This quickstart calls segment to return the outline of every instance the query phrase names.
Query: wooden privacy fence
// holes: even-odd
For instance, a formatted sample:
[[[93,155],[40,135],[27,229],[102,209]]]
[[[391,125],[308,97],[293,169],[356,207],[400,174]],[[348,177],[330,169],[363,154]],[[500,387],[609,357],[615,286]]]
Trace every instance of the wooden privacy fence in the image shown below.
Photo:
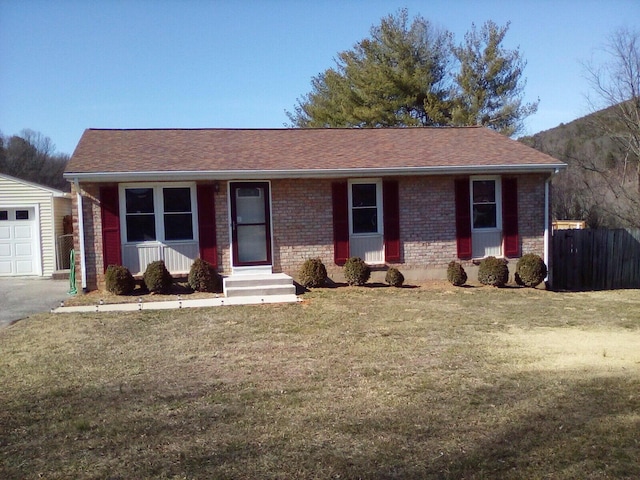
[[[552,243],[552,288],[556,290],[603,290],[623,288],[640,288],[640,229],[586,229],[582,230],[557,230],[553,232]]]

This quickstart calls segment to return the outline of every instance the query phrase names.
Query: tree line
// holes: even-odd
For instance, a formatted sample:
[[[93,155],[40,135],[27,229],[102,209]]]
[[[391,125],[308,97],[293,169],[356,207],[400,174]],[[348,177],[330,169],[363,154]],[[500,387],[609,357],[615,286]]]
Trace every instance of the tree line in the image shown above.
[[[5,136],[0,131],[0,172],[14,177],[62,190],[69,190],[69,183],[63,179],[63,172],[69,160],[69,155],[56,152],[55,146],[50,138],[38,132],[28,129],[24,129],[17,135]]]
[[[588,226],[594,228],[640,228],[640,31],[620,27],[607,38],[602,48],[604,54],[602,63],[585,63],[585,76],[591,86],[588,101],[592,114],[564,125],[520,140],[567,163],[568,169],[553,178],[553,210],[555,219],[584,219]]]

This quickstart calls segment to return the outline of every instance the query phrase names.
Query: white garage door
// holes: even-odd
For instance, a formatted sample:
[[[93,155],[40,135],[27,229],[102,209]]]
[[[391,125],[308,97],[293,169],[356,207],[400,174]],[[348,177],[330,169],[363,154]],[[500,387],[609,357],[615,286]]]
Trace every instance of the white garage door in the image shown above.
[[[39,275],[38,269],[39,243],[37,238],[35,207],[4,208],[0,207],[0,276],[23,275]]]

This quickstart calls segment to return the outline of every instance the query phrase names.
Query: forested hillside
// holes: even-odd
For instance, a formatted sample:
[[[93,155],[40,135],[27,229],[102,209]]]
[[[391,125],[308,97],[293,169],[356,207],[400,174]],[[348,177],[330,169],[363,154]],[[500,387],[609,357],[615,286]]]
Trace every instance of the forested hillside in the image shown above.
[[[552,156],[568,164],[567,170],[553,177],[553,186],[552,207],[554,219],[584,219],[590,228],[607,227],[640,227],[640,176],[638,159],[619,142],[602,129],[603,122],[607,122],[609,126],[615,125],[616,117],[615,106],[545,131],[519,139],[524,143]]]
[[[6,137],[0,133],[0,172],[18,178],[64,191],[70,191],[70,185],[62,176],[70,155],[55,153],[55,147],[50,138],[31,130],[23,130],[20,134]]]

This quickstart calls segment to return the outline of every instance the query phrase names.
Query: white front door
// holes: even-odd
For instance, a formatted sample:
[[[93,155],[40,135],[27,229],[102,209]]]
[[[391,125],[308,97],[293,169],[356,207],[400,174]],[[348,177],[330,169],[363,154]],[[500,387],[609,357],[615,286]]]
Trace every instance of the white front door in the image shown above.
[[[4,208],[0,207],[0,276],[39,275],[39,247],[37,223],[35,207],[26,207]]]
[[[382,181],[378,179],[359,179],[349,181],[349,222],[350,234],[349,243],[351,256],[360,258],[369,264],[383,264],[385,260],[384,251],[382,192]]]

